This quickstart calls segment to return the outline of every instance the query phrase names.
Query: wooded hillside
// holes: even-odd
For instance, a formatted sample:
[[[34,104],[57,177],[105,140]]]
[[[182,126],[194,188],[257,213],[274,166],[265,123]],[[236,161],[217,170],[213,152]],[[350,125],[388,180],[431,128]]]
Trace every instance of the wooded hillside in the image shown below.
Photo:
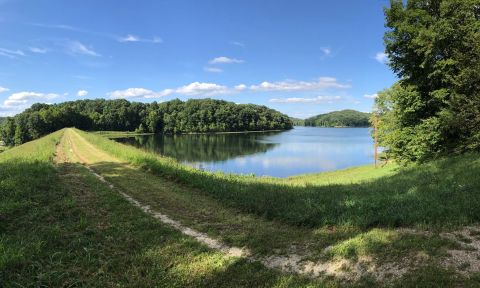
[[[346,110],[336,111],[324,114],[322,114],[305,119],[305,126],[330,127],[368,127],[370,114],[353,110],[348,109]]]
[[[37,138],[65,127],[76,127],[83,130],[110,131],[131,131],[172,134],[199,132],[224,132],[247,131],[282,130],[290,129],[293,125],[289,117],[275,110],[262,106],[250,104],[237,104],[221,100],[205,99],[197,99],[184,102],[177,99],[161,103],[154,102],[150,104],[117,100],[95,99],[97,100],[82,100],[51,105],[43,104],[35,104],[30,108],[14,117],[7,118],[1,129],[1,139],[8,145],[17,145]]]

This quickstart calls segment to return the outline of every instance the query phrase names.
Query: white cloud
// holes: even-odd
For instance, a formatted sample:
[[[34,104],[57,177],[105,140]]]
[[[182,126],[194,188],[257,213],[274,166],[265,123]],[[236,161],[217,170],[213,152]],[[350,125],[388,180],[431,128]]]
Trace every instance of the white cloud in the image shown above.
[[[125,36],[121,36],[109,33],[100,32],[96,30],[88,30],[81,28],[68,25],[60,24],[55,24],[33,23],[29,23],[29,24],[37,27],[41,27],[45,28],[65,30],[88,34],[102,37],[121,42],[141,42],[158,43],[162,43],[163,41],[159,36],[155,36],[150,39],[142,38],[132,34],[128,34]]]
[[[84,90],[79,90],[77,93],[78,96],[83,97],[87,95],[88,93],[88,91]]]
[[[219,73],[223,72],[223,69],[215,67],[204,67],[204,71],[209,72],[215,73]]]
[[[130,88],[123,90],[118,90],[107,93],[110,98],[122,99],[129,98],[137,98],[141,97],[146,98],[158,98],[167,96],[175,93],[176,94],[188,96],[212,96],[222,94],[227,94],[235,92],[234,90],[228,88],[228,87],[212,83],[193,82],[187,85],[174,89],[165,89],[161,91],[156,92],[148,89],[142,88]]]
[[[173,89],[166,89],[162,91],[158,92],[143,88],[127,88],[129,89],[122,90],[118,90],[107,93],[111,98],[121,99],[130,98],[137,98],[141,97],[146,98],[156,98],[163,97],[169,95],[173,93]]]
[[[157,98],[167,96],[172,94],[176,94],[184,96],[210,96],[232,94],[238,93],[244,91],[258,92],[259,91],[312,91],[331,88],[336,89],[345,88],[349,88],[350,85],[339,83],[335,78],[327,77],[321,77],[312,82],[288,80],[280,82],[264,82],[259,85],[248,86],[243,83],[230,87],[213,83],[201,82],[197,81],[177,88],[165,89],[161,91],[155,91],[143,88],[129,88],[125,90],[117,90],[106,94],[112,98],[133,98],[137,97],[150,98]],[[339,99],[341,96],[320,96],[313,98],[298,98],[276,99],[271,99],[271,102],[283,103],[292,102],[320,102]]]
[[[328,56],[331,55],[332,52],[330,48],[326,47],[322,47],[321,50],[324,55],[324,56]]]
[[[10,90],[11,89],[9,89],[5,87],[0,86],[0,93],[6,92]]]
[[[12,116],[16,114],[22,110],[17,108],[19,107],[7,107],[0,105],[0,117],[5,117]]]
[[[96,57],[101,56],[101,55],[94,51],[93,48],[85,46],[85,45],[78,41],[69,41],[67,44],[67,52],[71,54],[79,54],[83,55],[96,56]]]
[[[137,42],[141,39],[139,37],[131,34],[128,34],[128,35],[119,39],[120,42]]]
[[[332,103],[333,101],[337,101],[343,98],[340,96],[316,96],[318,97],[308,98],[301,98],[297,97],[287,98],[274,98],[269,100],[269,102],[274,103],[326,103]]]
[[[364,98],[370,99],[374,99],[378,97],[378,94],[376,93],[374,94],[366,94],[365,93]]]
[[[44,54],[47,53],[48,50],[46,48],[30,47],[29,46],[29,50],[34,53],[40,54]]]
[[[248,88],[247,87],[245,84],[240,84],[238,85],[237,85],[233,88],[237,91],[242,91]]]
[[[175,91],[172,89],[164,89],[164,90],[157,92],[145,95],[144,97],[147,98],[158,98],[167,96],[172,94]]]
[[[230,41],[230,44],[235,46],[244,47],[245,47],[245,44],[243,42],[235,41]]]
[[[163,41],[163,39],[157,36],[155,36],[154,38],[153,36],[152,43],[162,43]]]
[[[36,23],[30,23],[30,25],[39,27],[66,30],[80,32],[88,32],[86,30],[70,26],[71,25],[57,24],[53,24],[55,25],[50,24]]]
[[[329,77],[321,77],[314,81],[302,81],[290,80],[275,82],[263,82],[258,85],[253,85],[249,88],[254,91],[296,91],[319,90],[331,88],[343,89],[344,88],[348,88],[352,87],[348,84],[342,84],[338,82],[335,78]]]
[[[29,102],[34,101],[39,101],[41,102],[47,100],[51,100],[59,96],[58,94],[50,93],[45,94],[45,93],[30,92],[24,91],[25,92],[20,92],[11,94],[4,102],[4,106],[6,107],[10,107],[27,105]]]
[[[210,64],[237,64],[244,63],[244,60],[243,60],[221,56],[222,57],[217,57],[209,61]]]
[[[378,52],[377,54],[376,52],[375,58],[377,61],[383,64],[387,63],[388,61],[388,55],[386,53],[382,52]]]
[[[194,82],[187,85],[181,87],[175,90],[176,93],[189,96],[195,96],[200,95],[211,96],[221,94],[227,94],[231,92],[228,88],[228,87],[220,85],[214,83]]]
[[[0,55],[3,56],[13,59],[13,58],[17,58],[17,56],[25,56],[24,52],[20,50],[11,50],[3,48],[0,48]]]
[[[163,41],[161,38],[156,36],[151,39],[142,38],[136,35],[130,34],[127,35],[123,37],[119,37],[118,40],[120,42],[137,42],[156,43],[162,43]]]

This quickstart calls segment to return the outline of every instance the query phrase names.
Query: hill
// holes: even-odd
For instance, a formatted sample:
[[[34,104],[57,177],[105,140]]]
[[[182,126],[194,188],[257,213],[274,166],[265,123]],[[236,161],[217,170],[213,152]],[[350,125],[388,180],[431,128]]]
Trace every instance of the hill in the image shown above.
[[[277,130],[291,129],[293,125],[288,116],[267,107],[251,104],[238,104],[221,100],[205,99],[192,99],[184,102],[177,99],[161,103],[148,103],[130,102],[126,100],[113,100],[97,99],[95,100],[82,100],[51,105],[43,104],[35,104],[30,108],[12,118],[8,118],[2,127],[1,138],[7,145],[18,145],[66,127],[75,127],[85,130],[108,131],[130,131],[171,134],[192,133],[228,132]]]
[[[291,117],[290,118],[290,119],[292,122],[294,126],[305,126],[305,121],[306,120],[297,118]]]
[[[357,111],[356,110],[346,109],[347,110],[336,111],[324,114],[322,114],[305,119],[305,126],[330,127],[370,127],[369,121],[370,113],[366,113]]]

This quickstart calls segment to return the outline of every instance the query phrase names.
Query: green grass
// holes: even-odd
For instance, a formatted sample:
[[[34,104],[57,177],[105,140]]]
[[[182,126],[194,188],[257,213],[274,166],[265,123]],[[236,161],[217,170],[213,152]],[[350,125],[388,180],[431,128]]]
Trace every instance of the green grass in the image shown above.
[[[56,146],[63,132],[62,131],[17,147],[0,157],[0,282],[2,287],[68,287],[75,286],[100,287],[324,287],[321,283],[267,269],[260,264],[234,258],[228,258],[165,226],[131,205],[118,194],[107,187],[81,166],[67,163],[54,166],[52,162]],[[332,280],[330,286],[337,286]]]
[[[65,131],[60,131],[43,138],[14,148],[0,155],[0,286],[11,287],[35,286],[162,287],[369,287],[385,286],[366,276],[357,282],[345,283],[332,278],[310,279],[281,273],[244,260],[226,257],[169,228],[132,206],[81,166],[68,163],[56,165],[52,163],[56,145]],[[382,205],[393,205],[387,199],[388,193],[398,198],[402,188],[406,195],[412,194],[412,186],[418,187],[414,195],[418,201],[444,196],[433,189],[454,181],[453,187],[462,187],[463,197],[475,201],[475,175],[478,171],[478,156],[470,155],[444,160],[418,167],[402,168],[392,166],[382,170],[365,167],[358,167],[326,174],[306,175],[284,179],[244,177],[197,171],[180,165],[174,161],[104,139],[91,133],[77,132],[91,142],[123,161],[117,161],[79,141],[75,143],[84,160],[92,160],[92,167],[120,189],[189,226],[219,238],[230,244],[250,247],[256,253],[265,254],[294,245],[308,245],[312,258],[349,259],[371,256],[381,263],[393,262],[420,253],[432,258],[426,264],[416,267],[402,277],[388,284],[392,287],[479,287],[480,275],[463,276],[453,271],[442,269],[436,262],[446,249],[457,245],[433,233],[427,235],[403,233],[391,228],[384,214],[370,215],[363,209],[350,210],[344,217],[382,220],[366,227],[362,221],[334,221],[329,226],[314,221],[307,226],[282,215],[261,213],[248,199],[258,193],[259,202],[270,200],[271,210],[282,209],[291,218],[288,201],[296,194],[297,198],[328,199],[322,205],[337,205],[330,198],[343,201],[344,197],[365,203],[374,199],[374,193],[380,194],[373,206],[376,210]],[[435,222],[402,222],[403,226],[422,226],[428,223],[434,223],[439,230],[474,222],[473,210],[468,213],[466,201],[445,198],[443,210],[448,208],[450,217],[464,216],[460,220],[443,218]],[[61,144],[68,157],[75,157],[66,142]],[[428,211],[419,211],[413,216],[428,219]],[[304,206],[306,213],[312,213],[319,205]],[[366,191],[378,183],[383,184],[383,190]],[[292,203],[292,209],[300,214],[300,201]],[[199,181],[219,181],[214,185],[202,186]],[[410,215],[401,215],[403,221],[415,219]],[[320,253],[329,245],[327,254]],[[189,176],[194,178],[192,183],[187,182]],[[233,189],[236,184],[244,190]],[[330,193],[344,193],[338,197]],[[471,230],[473,236],[480,232]],[[337,217],[346,211],[338,211]],[[405,178],[413,182],[402,182]]]
[[[371,227],[422,227],[437,228],[454,227],[478,222],[480,218],[480,176],[480,154],[471,154],[443,159],[424,165],[405,168],[391,167],[380,168],[362,167],[317,175],[300,176],[289,179],[262,178],[206,172],[184,166],[171,159],[162,157],[121,144],[90,133],[80,132],[82,136],[95,145],[117,157],[154,173],[196,188],[227,206],[235,208],[247,213],[253,213],[269,219],[281,221],[288,224],[311,227],[336,226],[349,226],[364,229]]]
[[[245,213],[235,208],[228,207],[197,189],[151,174],[147,174],[142,170],[121,162],[88,143],[76,133],[68,131],[68,136],[74,144],[73,150],[98,173],[102,175],[117,188],[157,211],[161,211],[180,221],[185,225],[206,233],[231,245],[239,247],[246,247],[256,255],[286,254],[291,253],[291,246],[294,245],[301,250],[309,249],[305,255],[309,260],[316,261],[323,259],[342,257],[356,260],[355,256],[369,255],[384,261],[394,261],[406,255],[415,255],[419,253],[432,256],[437,256],[453,246],[451,242],[441,238],[437,235],[416,235],[388,229],[376,229],[378,233],[388,234],[393,236],[380,243],[373,238],[371,231],[365,232],[358,228],[353,227],[331,226],[311,228],[288,225],[275,221],[267,220],[257,215]],[[349,246],[350,255],[335,252],[339,249],[331,249],[326,256],[324,251],[328,246],[333,247]],[[349,245],[355,241],[356,245]]]

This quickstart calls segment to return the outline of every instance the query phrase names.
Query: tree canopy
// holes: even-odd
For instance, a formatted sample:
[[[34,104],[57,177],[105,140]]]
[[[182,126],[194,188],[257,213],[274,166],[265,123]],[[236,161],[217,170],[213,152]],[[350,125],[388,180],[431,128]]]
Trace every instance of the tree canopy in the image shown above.
[[[119,100],[112,100],[99,99],[95,100],[81,100],[50,105],[44,104],[35,104],[30,108],[15,116],[7,118],[1,128],[1,139],[8,145],[17,145],[37,138],[65,127],[75,127],[85,130],[108,131],[131,131],[174,134],[198,132],[202,133],[213,132],[283,130],[292,128],[292,122],[287,116],[275,110],[262,106],[250,104],[237,104],[221,100],[205,99],[195,99],[184,102],[177,99],[161,103],[154,102],[149,104]]]
[[[311,117],[304,120],[305,126],[330,127],[368,127],[370,114],[354,110],[346,109],[347,110],[336,111]]]
[[[385,35],[386,52],[389,57],[389,65],[401,80],[392,87],[382,92],[376,101],[375,107],[380,118],[380,144],[388,149],[389,153],[401,160],[421,162],[452,153],[460,153],[480,149],[480,0],[410,0],[405,3],[401,0],[391,0],[390,7],[385,10],[387,31]]]
[[[305,121],[304,119],[294,118],[295,117],[290,117],[291,120],[294,126],[305,126]]]

